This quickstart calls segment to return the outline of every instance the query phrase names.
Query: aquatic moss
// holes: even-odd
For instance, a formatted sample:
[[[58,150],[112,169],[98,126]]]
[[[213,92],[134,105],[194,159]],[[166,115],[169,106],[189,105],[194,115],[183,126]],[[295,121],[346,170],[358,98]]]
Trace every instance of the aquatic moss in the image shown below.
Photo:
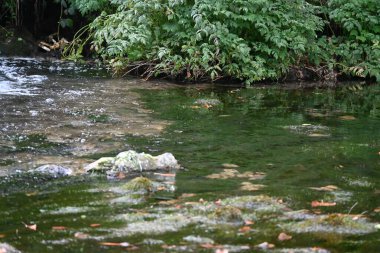
[[[149,179],[145,177],[136,177],[124,185],[124,188],[131,191],[138,192],[140,191],[149,193],[153,191],[153,182]]]
[[[243,220],[242,213],[240,209],[233,206],[222,206],[218,208],[212,213],[212,216],[218,220],[221,220],[227,222],[242,222]]]

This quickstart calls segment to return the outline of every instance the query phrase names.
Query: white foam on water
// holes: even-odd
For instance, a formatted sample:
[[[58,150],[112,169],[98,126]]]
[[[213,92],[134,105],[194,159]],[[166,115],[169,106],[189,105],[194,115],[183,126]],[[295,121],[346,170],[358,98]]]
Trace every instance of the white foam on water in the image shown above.
[[[32,95],[34,90],[39,88],[33,85],[44,83],[43,82],[48,79],[47,76],[41,75],[29,75],[25,73],[25,70],[21,63],[34,64],[38,64],[39,62],[35,60],[26,58],[11,59],[7,58],[0,58],[0,94],[15,95]]]

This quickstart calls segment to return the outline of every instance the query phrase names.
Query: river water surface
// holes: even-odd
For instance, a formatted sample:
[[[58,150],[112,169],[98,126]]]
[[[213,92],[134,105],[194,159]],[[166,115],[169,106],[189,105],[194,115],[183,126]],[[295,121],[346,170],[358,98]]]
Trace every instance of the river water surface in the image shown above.
[[[290,90],[277,87],[240,89],[201,85],[183,87],[158,81],[147,82],[139,79],[112,79],[101,68],[25,58],[16,59],[0,58],[0,248],[11,245],[23,252],[256,252],[380,252],[380,85],[364,86],[358,83],[348,84],[336,90]],[[172,152],[183,168],[176,173],[175,189],[142,196],[125,192],[122,187],[129,179],[109,180],[102,176],[82,175],[83,167],[100,157],[111,156],[130,149],[155,155]],[[76,175],[59,179],[31,177],[26,171],[47,164],[57,164],[72,168]],[[290,238],[278,238],[280,233],[286,233]]]

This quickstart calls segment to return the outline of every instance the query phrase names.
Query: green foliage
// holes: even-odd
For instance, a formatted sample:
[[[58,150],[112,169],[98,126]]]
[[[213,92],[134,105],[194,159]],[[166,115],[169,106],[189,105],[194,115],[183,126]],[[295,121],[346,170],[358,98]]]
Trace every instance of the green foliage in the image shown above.
[[[17,2],[14,0],[3,0],[1,4],[0,5],[0,25],[8,23],[15,25],[17,22],[17,17],[16,13],[17,9]]]
[[[230,76],[243,80],[248,83],[269,78],[275,79],[285,73],[291,64],[296,64],[309,49],[316,36],[316,31],[322,30],[322,22],[314,13],[313,7],[302,0],[291,1],[285,0],[274,1],[260,0],[200,0],[196,1],[174,0],[127,0],[123,1],[113,0],[112,3],[118,6],[117,11],[111,14],[102,13],[90,26],[94,32],[93,43],[95,50],[118,71],[126,71],[128,64],[143,61],[148,62],[146,76],[165,74],[176,77],[184,77],[189,80],[214,80]]]
[[[365,78],[374,77],[379,83],[380,79],[380,12],[377,0],[329,0],[320,7],[322,17],[323,15],[327,24],[324,34],[332,33],[331,37],[322,36],[316,40],[314,47],[309,54],[309,59],[315,66],[324,65],[339,72],[358,77]]]

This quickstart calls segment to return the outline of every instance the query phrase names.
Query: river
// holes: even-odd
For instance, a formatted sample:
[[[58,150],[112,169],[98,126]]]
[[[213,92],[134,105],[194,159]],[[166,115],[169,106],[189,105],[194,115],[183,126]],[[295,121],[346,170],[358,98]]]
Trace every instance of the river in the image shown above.
[[[181,86],[161,81],[146,81],[134,78],[111,78],[105,70],[96,66],[28,58],[0,58],[0,242],[0,249],[11,245],[22,252],[123,252],[127,250],[138,252],[344,252],[380,252],[380,129],[380,86],[349,83],[337,89],[286,89],[279,87],[254,87],[248,88],[222,87],[210,84]],[[175,174],[175,188],[142,195],[126,191],[123,186],[130,178],[109,181],[105,176],[82,175],[83,167],[101,157],[112,156],[127,149],[157,155],[170,151],[183,167]],[[26,171],[46,164],[56,164],[72,168],[76,175],[57,179],[46,179],[30,176]]]

